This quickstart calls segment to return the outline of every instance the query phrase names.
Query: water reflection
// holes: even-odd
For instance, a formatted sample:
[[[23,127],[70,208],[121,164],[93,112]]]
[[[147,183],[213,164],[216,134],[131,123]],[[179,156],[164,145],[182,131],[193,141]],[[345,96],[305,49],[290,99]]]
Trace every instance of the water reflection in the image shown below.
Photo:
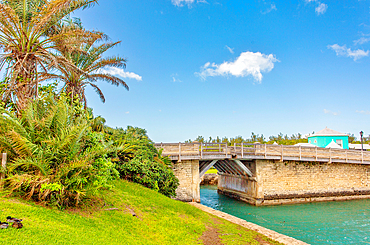
[[[233,215],[248,221],[296,238],[311,244],[370,244],[370,200],[361,200],[338,202],[327,202],[290,205],[270,206],[256,207],[240,201],[235,200],[226,196],[217,194],[217,186],[201,186],[201,202],[202,204]]]

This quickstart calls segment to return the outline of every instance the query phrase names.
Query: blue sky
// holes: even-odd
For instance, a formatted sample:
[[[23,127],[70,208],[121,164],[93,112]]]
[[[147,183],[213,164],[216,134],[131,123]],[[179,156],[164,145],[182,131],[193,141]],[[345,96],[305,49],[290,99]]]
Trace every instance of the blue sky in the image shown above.
[[[101,82],[99,86],[106,96],[106,104],[102,103],[92,89],[87,89],[88,105],[94,108],[94,113],[107,119],[107,125],[114,127],[138,126],[146,129],[150,138],[156,142],[177,142],[195,138],[199,135],[207,137],[234,137],[240,135],[248,139],[252,132],[266,136],[282,134],[309,133],[328,127],[344,133],[353,133],[357,136],[362,129],[366,135],[370,134],[369,122],[370,116],[370,5],[370,1],[330,1],[302,0],[294,1],[170,0],[101,0],[97,6],[76,13],[82,20],[86,28],[102,31],[108,34],[112,41],[122,40],[122,44],[106,53],[122,56],[128,59],[126,70],[105,70],[122,77],[130,87],[130,91]]]

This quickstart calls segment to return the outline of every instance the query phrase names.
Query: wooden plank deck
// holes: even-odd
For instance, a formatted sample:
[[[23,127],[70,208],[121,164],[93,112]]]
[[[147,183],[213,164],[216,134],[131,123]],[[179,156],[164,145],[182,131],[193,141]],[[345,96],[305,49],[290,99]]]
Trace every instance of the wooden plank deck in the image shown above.
[[[194,159],[199,160],[206,160],[229,159],[233,158],[241,160],[254,159],[262,159],[302,161],[329,162],[354,163],[359,164],[370,164],[370,152],[366,151],[350,150],[313,147],[295,146],[279,145],[259,144],[239,143],[231,146],[225,143],[156,143],[155,147],[159,149],[163,149],[162,155],[168,156],[173,160],[179,160],[177,161]]]

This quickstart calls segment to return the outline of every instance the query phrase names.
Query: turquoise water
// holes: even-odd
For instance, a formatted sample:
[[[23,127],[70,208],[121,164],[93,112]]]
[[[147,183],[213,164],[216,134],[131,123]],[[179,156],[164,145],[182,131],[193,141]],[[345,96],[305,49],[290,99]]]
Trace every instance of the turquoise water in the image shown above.
[[[370,200],[360,200],[336,202],[326,202],[290,205],[268,206],[258,207],[218,194],[216,186],[201,186],[201,203],[209,207],[216,209],[281,233],[295,238],[311,244],[370,244]]]

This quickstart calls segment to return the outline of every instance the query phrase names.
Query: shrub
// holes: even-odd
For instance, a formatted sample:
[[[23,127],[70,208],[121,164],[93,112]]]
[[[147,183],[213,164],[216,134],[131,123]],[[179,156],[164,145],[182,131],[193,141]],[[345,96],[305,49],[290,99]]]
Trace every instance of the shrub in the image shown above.
[[[57,100],[51,95],[33,102],[18,118],[0,106],[0,150],[9,153],[9,163],[7,167],[7,176],[2,184],[10,194],[14,194],[63,208],[64,207],[77,205],[86,198],[93,196],[97,189],[109,187],[109,181],[118,176],[115,166],[107,157],[108,153],[117,150],[111,143],[105,143],[103,135],[91,131],[90,120],[81,106],[74,106],[67,103],[67,99],[63,96]]]
[[[124,142],[130,149],[130,151],[119,151],[117,154],[118,157],[117,168],[122,178],[138,183],[155,190],[169,197],[175,197],[176,193],[175,192],[179,184],[178,180],[171,169],[172,161],[167,157],[162,157],[160,152],[158,152],[153,143],[148,137],[145,130],[129,126],[126,130],[120,129],[113,130],[113,129],[108,130],[108,137],[112,139],[116,142]]]
[[[179,182],[170,168],[160,163],[146,159],[135,158],[121,165],[119,165],[118,169],[122,177],[123,178],[140,184],[148,188],[153,189],[166,196],[171,197],[175,197],[176,195],[175,191],[179,184]]]

